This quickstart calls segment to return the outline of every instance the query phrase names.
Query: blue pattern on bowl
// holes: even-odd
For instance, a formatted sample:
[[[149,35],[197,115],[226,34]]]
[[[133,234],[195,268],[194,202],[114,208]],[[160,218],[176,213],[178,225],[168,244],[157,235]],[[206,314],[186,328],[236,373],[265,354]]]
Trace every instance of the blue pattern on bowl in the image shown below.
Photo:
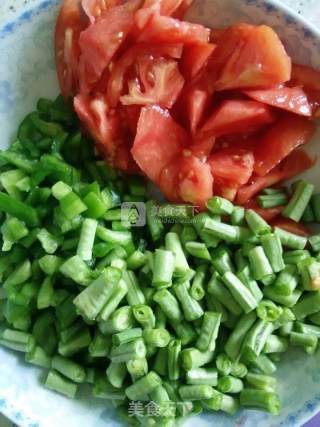
[[[52,44],[53,28],[59,0],[39,0],[31,10],[24,10],[19,17],[0,28],[0,109],[1,141],[0,146],[4,147],[13,138],[17,123],[31,109],[39,96],[54,96],[58,91],[55,75]],[[120,425],[116,418],[116,410],[105,404],[87,397],[86,391],[82,392],[79,400],[71,401],[44,389],[38,380],[39,369],[25,364],[20,356],[0,348],[0,411],[19,425],[26,427],[75,427],[82,425],[89,427],[104,427]],[[280,393],[284,403],[283,411],[279,417],[275,417],[254,411],[242,411],[235,416],[204,414],[200,417],[188,419],[184,425],[200,427],[213,424],[217,427],[275,427],[300,426],[320,410],[319,373],[319,352],[314,357],[306,357],[301,351],[292,351],[284,357],[278,372]],[[249,22],[270,24],[279,33],[291,55],[299,62],[314,66],[320,69],[320,57],[319,52],[320,32],[296,14],[274,0],[196,0],[190,14],[198,21],[211,26],[224,26],[239,20]],[[308,173],[308,178],[319,185],[319,174],[316,169]],[[315,141],[309,148],[311,153],[319,152]]]

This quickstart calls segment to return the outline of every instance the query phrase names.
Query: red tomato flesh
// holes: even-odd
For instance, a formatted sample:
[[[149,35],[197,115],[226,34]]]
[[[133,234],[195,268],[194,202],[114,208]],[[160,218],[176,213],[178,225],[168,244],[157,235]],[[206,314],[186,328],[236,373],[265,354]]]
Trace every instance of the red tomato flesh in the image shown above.
[[[274,121],[274,117],[269,107],[259,102],[248,100],[227,100],[222,102],[220,106],[216,109],[199,132],[198,138],[213,136],[220,136],[232,133],[238,133],[249,132],[255,130],[260,126],[270,123]]]
[[[140,105],[157,104],[165,108],[171,108],[176,101],[184,85],[184,79],[179,71],[177,62],[173,60],[166,60],[161,58],[152,62],[150,61],[149,57],[141,58],[145,65],[141,65],[147,70],[146,76],[149,72],[152,76],[151,82],[144,78],[144,88],[143,86],[137,78],[133,79],[128,82],[129,91],[128,95],[125,95],[120,98],[122,105]]]
[[[296,148],[309,142],[315,130],[314,122],[306,118],[320,116],[320,72],[303,65],[293,65],[279,38],[272,28],[262,25],[237,24],[224,29],[210,29],[198,24],[182,21],[183,16],[193,0],[63,0],[56,26],[55,51],[58,76],[62,93],[65,97],[74,96],[74,107],[83,126],[95,140],[97,148],[108,163],[126,173],[143,173],[158,185],[168,200],[193,204],[203,209],[211,195],[216,194],[254,209],[269,221],[279,218],[280,208],[262,210],[252,198],[264,188],[291,178],[314,165],[314,161]]]
[[[146,44],[137,44],[126,51],[122,57],[115,63],[110,74],[107,91],[107,96],[110,106],[116,106],[123,92],[127,74],[137,58],[144,57],[148,55],[154,58],[165,57],[169,57],[177,59],[181,57],[182,53],[182,44],[164,44],[157,46]]]
[[[190,6],[191,6],[194,0],[179,0],[175,3],[179,3],[173,15],[173,17],[177,18],[178,19],[183,19]],[[173,1],[175,0],[171,0]]]
[[[212,68],[216,67],[219,74],[216,84],[217,90],[248,88],[259,88],[268,87],[286,82],[291,78],[291,61],[284,48],[278,36],[271,28],[264,25],[259,26],[255,26],[243,24],[238,24],[225,31],[222,35],[212,56]]]
[[[110,8],[121,4],[125,2],[125,0],[81,0],[83,12],[84,11],[90,20],[91,23],[94,23],[97,18],[104,12],[108,10]]]
[[[180,200],[190,203],[201,208],[202,209],[205,205],[208,199],[210,199],[213,195],[213,179],[209,165],[200,159],[194,156],[185,156],[183,155],[179,166],[178,167],[179,174],[178,175],[178,184]]]
[[[312,105],[313,109],[313,114],[315,118],[320,118],[320,71],[319,71],[307,66],[295,64],[293,64],[292,73],[292,77],[289,85],[294,85],[301,86],[307,94],[309,101]]]
[[[319,71],[307,66],[298,64],[293,64],[292,69],[292,74],[290,83],[294,85],[299,86],[312,91],[320,91],[320,71]]]
[[[158,183],[162,169],[177,155],[181,153],[186,146],[187,136],[183,128],[176,123],[167,111],[158,106],[143,107],[138,123],[137,132],[131,152],[134,159],[144,173],[153,181]]]
[[[289,116],[281,119],[268,130],[257,146],[255,153],[255,161],[254,172],[260,176],[264,176],[274,168],[296,148],[309,142],[315,131],[315,124],[304,118],[297,116]]]
[[[57,21],[55,31],[55,56],[57,72],[60,86],[63,96],[68,97],[76,94],[79,86],[78,79],[78,66],[80,51],[78,41],[81,31],[85,29],[86,24],[86,20],[81,18],[80,0],[64,0],[61,7]]]
[[[294,87],[292,88],[281,86],[277,88],[266,89],[260,90],[255,90],[245,91],[246,95],[255,100],[278,108],[286,110],[299,115],[306,116],[312,116],[312,107],[309,102],[307,95],[300,87]]]
[[[229,187],[238,187],[247,183],[252,175],[254,163],[254,158],[253,153],[249,151],[230,148],[222,149],[211,155],[208,162],[211,168],[214,178],[219,178],[229,183]]]
[[[215,48],[215,44],[205,43],[190,45],[184,47],[184,49],[180,64],[180,67],[184,76],[188,79],[192,79],[197,76],[197,75],[206,64],[208,60]]]
[[[157,15],[153,15],[149,22],[138,38],[138,42],[163,43],[169,42],[174,43],[183,43],[187,44],[194,43],[207,43],[209,39],[210,30],[198,24],[194,24],[179,20],[169,17]]]
[[[95,20],[94,24],[90,26],[80,34],[79,43],[81,51],[80,64],[81,75],[80,86],[83,92],[88,93],[94,84],[98,82],[104,71],[108,66],[110,62],[130,31],[133,25],[133,19],[134,13],[140,5],[141,0],[130,0],[122,5],[110,8],[107,13],[103,14]]]
[[[74,106],[77,114],[98,143],[102,144],[106,149],[111,158],[114,155],[115,151],[114,141],[119,138],[120,132],[121,132],[120,119],[117,115],[109,113],[107,105],[103,97],[97,97],[95,98],[83,95],[77,95],[74,100]]]
[[[288,180],[313,167],[315,162],[304,152],[300,150],[295,150],[278,166],[268,173],[267,175],[259,177],[254,175],[250,183],[240,188],[237,195],[237,203],[243,205],[260,192],[263,188],[271,187],[285,180]]]
[[[159,10],[160,14],[166,16],[170,16],[174,14],[175,12],[179,14],[182,9],[182,8],[186,8],[185,10],[190,6],[193,1],[194,0],[145,0],[142,10],[145,8],[149,8],[155,6],[159,6]]]

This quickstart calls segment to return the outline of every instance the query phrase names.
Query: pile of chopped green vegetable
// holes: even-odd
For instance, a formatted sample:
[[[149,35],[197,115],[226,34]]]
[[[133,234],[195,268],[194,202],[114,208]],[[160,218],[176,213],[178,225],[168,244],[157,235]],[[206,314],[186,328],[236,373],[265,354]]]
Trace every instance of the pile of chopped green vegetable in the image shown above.
[[[306,238],[272,227],[254,211],[235,206],[225,199],[215,197],[208,202],[208,211],[193,216],[190,207],[166,205],[157,208],[156,202],[148,200],[145,184],[140,177],[124,178],[96,158],[92,144],[80,131],[72,108],[59,96],[54,102],[42,99],[38,103],[37,110],[26,117],[19,128],[17,140],[9,149],[0,153],[0,198],[2,251],[0,258],[0,272],[3,285],[0,289],[1,345],[25,353],[25,361],[48,369],[46,387],[74,398],[81,383],[91,383],[94,397],[112,401],[131,423],[165,426],[175,425],[176,418],[207,410],[235,413],[240,406],[257,408],[277,414],[281,408],[273,375],[281,355],[290,345],[302,347],[309,355],[316,351],[320,334],[320,234]],[[283,214],[296,221],[313,214],[319,222],[320,209],[311,209],[320,196],[312,196],[314,186],[300,180],[293,188],[293,194]],[[128,417],[131,401],[152,402],[157,406],[157,417]],[[287,199],[283,189],[267,189],[257,200],[273,207]],[[145,202],[147,226],[135,227],[137,212],[134,206],[121,209],[121,202]]]

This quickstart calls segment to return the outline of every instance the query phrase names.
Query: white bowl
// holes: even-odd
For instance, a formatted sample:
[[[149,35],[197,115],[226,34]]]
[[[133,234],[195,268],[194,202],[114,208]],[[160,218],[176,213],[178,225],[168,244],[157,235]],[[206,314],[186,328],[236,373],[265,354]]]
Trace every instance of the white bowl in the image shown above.
[[[4,148],[14,139],[17,126],[23,116],[34,108],[36,100],[40,97],[53,97],[58,94],[53,57],[53,32],[59,1],[55,0],[34,0],[34,7],[0,28],[0,120],[1,138],[0,147]],[[90,398],[89,390],[84,390],[79,400],[73,401],[42,388],[43,374],[41,370],[24,363],[23,359],[12,352],[0,348],[0,411],[19,425],[31,427],[103,427],[119,425],[116,419],[116,412],[104,401],[100,401]],[[319,354],[309,357],[298,351],[290,351],[281,363],[278,372],[280,393],[283,403],[283,409],[280,416],[276,417],[254,411],[242,411],[233,417],[218,414],[204,414],[186,421],[185,426],[246,427],[261,427],[300,426],[320,410],[320,385]],[[212,27],[226,26],[238,21],[269,24],[278,32],[294,60],[320,69],[320,32],[298,15],[275,0],[196,0],[189,14],[189,18]],[[318,167],[312,169],[306,176],[319,187],[320,183]],[[320,151],[317,145],[319,134],[308,148],[309,152],[316,153]]]

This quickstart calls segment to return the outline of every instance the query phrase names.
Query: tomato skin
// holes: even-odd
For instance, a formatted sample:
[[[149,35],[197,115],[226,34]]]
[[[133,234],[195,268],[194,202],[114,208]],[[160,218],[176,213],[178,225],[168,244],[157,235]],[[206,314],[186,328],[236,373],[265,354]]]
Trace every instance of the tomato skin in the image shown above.
[[[302,117],[296,116],[288,116],[281,119],[275,124],[267,130],[264,136],[259,143],[255,151],[255,161],[254,172],[260,176],[264,176],[275,167],[296,148],[309,142],[315,131],[315,125],[310,121]]]
[[[254,163],[254,158],[253,153],[249,151],[230,148],[222,149],[212,154],[209,159],[208,162],[210,166],[213,177],[220,180],[228,187],[236,188],[247,183],[252,175]]]
[[[138,124],[137,133],[131,152],[134,159],[141,169],[153,182],[158,183],[162,169],[177,155],[181,153],[186,146],[187,136],[183,128],[178,125],[169,114],[168,110],[165,110],[158,106],[151,106],[142,108]]]
[[[218,40],[217,47],[212,56],[211,67],[216,69],[218,73],[218,78],[216,82],[216,89],[220,90],[246,88],[262,88],[283,83],[289,80],[291,75],[291,61],[284,48],[278,36],[271,28],[264,25],[256,26],[244,24],[237,24],[225,31]]]
[[[216,46],[214,44],[206,43],[202,43],[200,44],[192,45],[184,47],[183,54],[180,63],[180,67],[184,76],[188,79],[192,79],[196,77],[199,72],[203,69]]]
[[[172,43],[183,43],[187,44],[192,43],[207,43],[209,39],[210,30],[198,24],[193,24],[175,19],[170,17],[157,15],[153,15],[147,25],[138,38],[138,42],[163,43],[171,42]]]
[[[219,107],[217,107],[199,132],[198,138],[206,138],[210,136],[214,136],[216,137],[232,133],[238,133],[249,132],[255,130],[260,126],[274,122],[274,117],[269,107],[256,101],[246,100],[224,100]]]
[[[251,98],[257,101],[282,109],[286,110],[299,115],[306,116],[312,116],[312,107],[309,101],[306,93],[299,87],[295,87],[291,88],[282,86],[281,87],[268,89],[258,90],[245,91],[244,93]]]
[[[79,86],[78,79],[78,65],[80,54],[80,50],[78,40],[81,32],[87,24],[87,22],[81,15],[80,0],[63,0],[63,2],[57,19],[55,31],[55,59],[57,72],[61,91],[64,97],[72,96],[76,94]]]
[[[79,43],[81,51],[80,64],[79,64],[81,72],[80,81],[80,88],[83,93],[89,93],[92,88],[99,80],[115,54],[126,38],[133,26],[133,19],[134,13],[141,4],[141,0],[129,0],[127,3],[110,8],[107,13],[103,14],[95,20],[94,24],[89,26],[86,30],[82,31],[79,38]]]
[[[272,208],[261,208],[257,202],[255,202],[257,201],[253,199],[249,201],[243,206],[247,209],[252,209],[256,212],[268,222],[272,221],[280,215],[284,208],[284,206],[280,206]]]
[[[312,234],[306,226],[302,224],[286,218],[280,217],[272,222],[273,227],[277,227],[294,234],[296,234],[304,237],[308,237]]]
[[[273,186],[285,180],[288,180],[313,167],[315,162],[307,154],[301,150],[295,150],[274,169],[264,176],[259,176],[253,175],[251,182],[247,185],[240,188],[237,195],[237,204],[243,205],[262,190],[262,189]]]

